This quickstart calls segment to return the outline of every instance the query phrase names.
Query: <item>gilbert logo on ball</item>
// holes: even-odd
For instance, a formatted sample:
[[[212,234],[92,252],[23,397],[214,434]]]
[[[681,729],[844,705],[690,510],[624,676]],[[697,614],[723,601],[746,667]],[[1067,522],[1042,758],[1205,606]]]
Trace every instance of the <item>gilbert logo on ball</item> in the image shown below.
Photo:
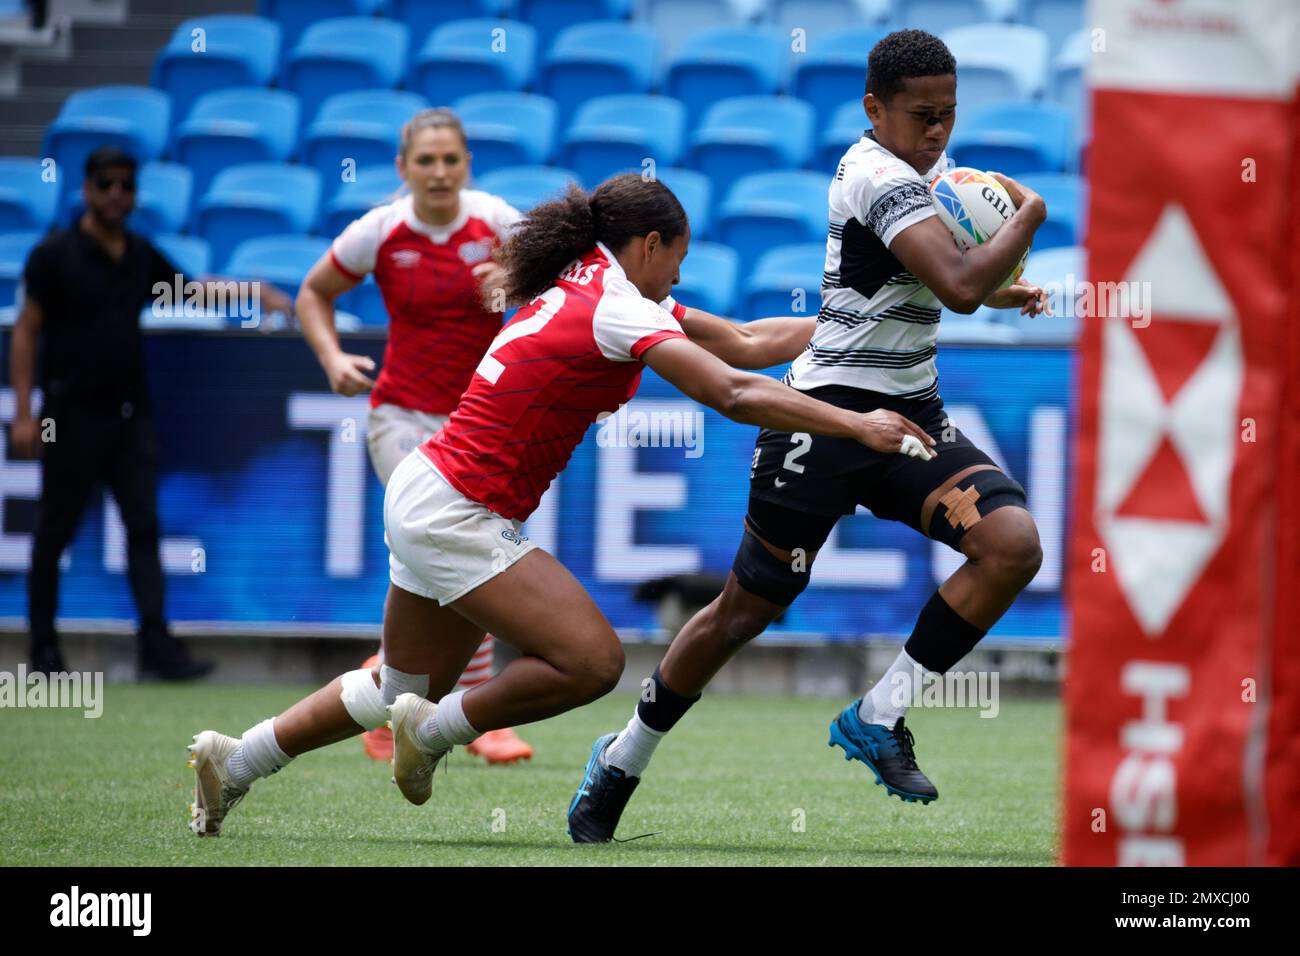
[[[1009,195],[998,181],[983,171],[964,167],[957,167],[943,173],[931,180],[929,187],[933,203],[940,219],[948,228],[959,248],[965,251],[987,242],[1015,212],[1016,208]],[[1009,286],[1023,274],[1027,253],[1000,287]]]

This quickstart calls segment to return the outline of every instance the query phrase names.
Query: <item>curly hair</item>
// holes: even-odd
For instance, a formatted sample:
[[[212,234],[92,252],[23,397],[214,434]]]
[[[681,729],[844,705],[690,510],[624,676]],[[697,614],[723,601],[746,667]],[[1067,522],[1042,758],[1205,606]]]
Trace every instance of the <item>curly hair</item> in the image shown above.
[[[507,271],[506,296],[508,306],[523,305],[549,288],[565,267],[591,250],[599,240],[613,251],[623,247],[629,239],[658,232],[666,244],[674,241],[687,230],[687,215],[674,193],[657,180],[644,180],[641,175],[630,173],[609,178],[589,194],[573,183],[559,198],[536,205],[501,249],[501,259]]]
[[[957,73],[955,59],[945,44],[937,37],[923,30],[907,29],[890,33],[879,41],[869,53],[865,92],[873,95],[887,104],[892,97],[903,89],[903,81],[909,78]]]

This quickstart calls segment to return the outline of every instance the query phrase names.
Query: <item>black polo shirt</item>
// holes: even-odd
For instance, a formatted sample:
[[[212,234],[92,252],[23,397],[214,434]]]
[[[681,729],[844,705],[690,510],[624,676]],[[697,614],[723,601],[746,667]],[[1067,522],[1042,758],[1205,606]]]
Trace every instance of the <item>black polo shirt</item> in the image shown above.
[[[174,284],[179,270],[145,238],[128,231],[123,257],[115,262],[101,245],[75,225],[68,229],[52,232],[29,254],[24,273],[25,294],[41,306],[43,317],[43,353],[39,381],[48,399],[70,398],[80,402],[116,406],[128,401],[140,409],[148,406],[140,316],[141,310],[152,301],[155,282]]]

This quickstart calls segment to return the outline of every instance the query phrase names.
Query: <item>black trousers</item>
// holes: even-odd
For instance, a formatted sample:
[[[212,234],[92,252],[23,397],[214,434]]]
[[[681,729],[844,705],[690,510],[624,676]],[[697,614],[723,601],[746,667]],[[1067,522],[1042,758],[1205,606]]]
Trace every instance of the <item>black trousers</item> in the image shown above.
[[[163,611],[163,575],[159,555],[160,530],[157,515],[158,444],[150,416],[129,405],[93,406],[64,400],[46,405],[38,421],[54,420],[54,441],[43,444],[42,481],[28,580],[30,630],[33,649],[56,646],[55,616],[58,604],[60,555],[74,537],[91,494],[101,482],[109,488],[117,504],[127,533],[127,575],[139,616],[142,647],[168,636]]]

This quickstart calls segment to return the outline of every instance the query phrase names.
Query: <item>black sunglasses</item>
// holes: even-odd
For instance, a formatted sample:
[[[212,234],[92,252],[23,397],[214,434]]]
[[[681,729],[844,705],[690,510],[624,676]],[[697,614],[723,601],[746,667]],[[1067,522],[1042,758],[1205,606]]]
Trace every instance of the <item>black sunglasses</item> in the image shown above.
[[[94,182],[97,189],[101,191],[109,191],[115,185],[120,186],[123,191],[127,193],[134,193],[136,189],[136,180],[132,177],[117,178],[111,177],[97,177]]]

